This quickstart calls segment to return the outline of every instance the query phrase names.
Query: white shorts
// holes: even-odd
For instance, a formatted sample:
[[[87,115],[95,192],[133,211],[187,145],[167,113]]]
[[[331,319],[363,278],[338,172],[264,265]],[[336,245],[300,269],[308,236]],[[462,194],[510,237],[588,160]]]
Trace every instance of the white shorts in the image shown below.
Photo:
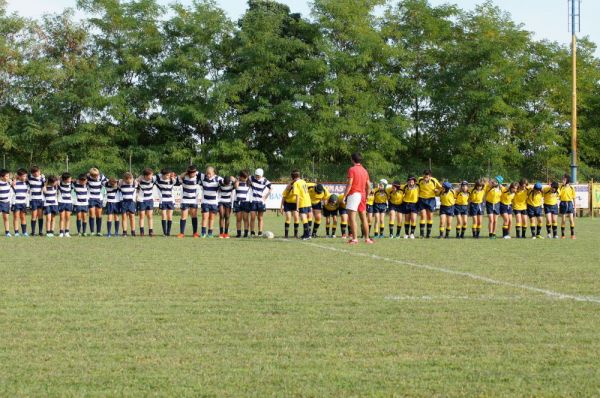
[[[361,202],[362,198],[362,197],[361,193],[357,192],[355,192],[347,197],[346,204],[346,209],[352,211],[357,211]]]

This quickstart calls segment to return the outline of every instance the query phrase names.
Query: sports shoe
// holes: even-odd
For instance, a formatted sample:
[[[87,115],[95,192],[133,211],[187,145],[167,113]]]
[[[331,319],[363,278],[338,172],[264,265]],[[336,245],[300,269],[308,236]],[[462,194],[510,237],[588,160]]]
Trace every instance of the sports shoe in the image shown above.
[[[353,245],[355,245],[359,243],[357,239],[352,239],[348,241],[348,244]]]
[[[200,236],[200,234],[196,232],[196,233],[193,234],[193,238],[199,238]]]
[[[207,235],[205,234],[203,234],[201,235],[200,236],[201,239],[206,239],[207,237]]]
[[[389,237],[389,239],[394,239],[394,235],[392,234],[390,234]]]
[[[511,236],[509,235],[507,235],[502,238],[504,239],[511,239]]]
[[[562,234],[561,239],[566,239],[566,237],[567,236],[563,235]]]
[[[301,239],[304,241],[308,241],[312,239],[311,236],[303,236]]]
[[[71,238],[71,236],[69,232],[66,232],[64,236],[67,238]]]
[[[224,239],[224,234],[219,234],[218,237],[220,239]]]
[[[372,239],[368,238],[366,239],[365,240],[365,244],[374,244],[374,241]]]
[[[349,237],[345,234],[342,234],[341,238],[344,239],[348,238]]]
[[[51,238],[55,237],[54,234],[48,233],[46,235],[47,238]]]
[[[104,236],[100,233],[96,233],[96,236],[98,237],[102,237]]]
[[[544,237],[540,235],[537,235],[537,238],[540,239],[544,239]]]
[[[532,239],[535,240],[536,238],[536,236],[532,236]]]
[[[13,236],[8,232],[5,234],[5,237],[9,238]]]
[[[559,239],[559,236],[558,235],[554,235],[553,238],[554,239]]]
[[[177,233],[177,238],[184,238],[185,235],[183,233],[179,233],[178,235]]]
[[[20,233],[19,232],[15,232],[15,236],[14,234],[15,237],[20,237]]]
[[[29,234],[26,232],[21,235],[24,237],[29,237]]]
[[[548,240],[549,239],[553,238],[552,237],[552,236],[549,232],[547,235]]]
[[[330,235],[330,238],[335,239],[336,237],[336,235]]]
[[[409,239],[409,235],[404,235],[404,239]]]
[[[411,239],[415,239],[415,235],[414,234],[410,234],[409,238]]]
[[[223,234],[225,240],[226,239],[230,239],[230,237],[228,233],[224,233],[226,234]]]
[[[572,240],[576,240],[576,236],[574,235],[572,235],[571,238]]]
[[[64,233],[60,233],[59,236],[61,238],[62,238],[66,235]]]

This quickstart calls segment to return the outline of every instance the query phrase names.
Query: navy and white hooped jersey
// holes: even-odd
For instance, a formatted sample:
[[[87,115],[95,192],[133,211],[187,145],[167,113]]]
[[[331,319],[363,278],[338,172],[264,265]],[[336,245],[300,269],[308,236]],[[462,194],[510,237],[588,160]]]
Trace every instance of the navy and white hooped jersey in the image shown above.
[[[204,174],[201,174],[200,183],[202,187],[202,204],[211,205],[218,205],[218,195],[219,187],[222,181],[222,178],[216,175],[210,178]]]
[[[258,179],[254,176],[250,176],[250,183],[252,188],[253,202],[262,202],[263,195],[266,190],[271,188],[271,182],[264,177]]]
[[[119,187],[120,193],[121,191],[121,196],[123,201],[134,201],[135,199],[135,195],[137,188],[137,182],[133,180],[131,184],[126,183],[125,181],[121,181]]]
[[[153,191],[156,179],[154,175],[150,180],[147,180],[143,177],[138,180],[138,187],[140,191],[141,195],[138,195],[138,201],[153,201]]]
[[[27,202],[28,195],[29,189],[29,185],[27,181],[16,181],[13,187],[14,195],[14,199],[13,204],[26,204]]]
[[[88,197],[89,199],[88,193],[88,189],[87,184],[81,184],[77,182],[73,182],[73,189],[75,193],[75,205],[80,206],[88,206],[89,204]]]
[[[68,204],[72,204],[72,184],[70,183],[66,184],[62,182],[61,182],[58,187],[59,191],[59,195],[58,200],[59,203]]]
[[[30,200],[44,200],[43,190],[46,180],[44,175],[40,175],[39,177],[35,177],[29,174],[28,179],[30,193]]]
[[[95,179],[88,175],[87,186],[88,186],[89,200],[102,200],[102,189],[105,185],[108,180],[105,176],[101,174]]]
[[[158,174],[156,178],[156,186],[158,187],[160,194],[160,203],[174,203],[173,194],[173,188],[177,183],[177,178],[173,178],[163,179],[162,174]]]
[[[184,176],[179,178],[179,181],[182,186],[182,204],[198,204],[199,184],[198,186],[199,179],[199,175],[191,177],[186,174]]]
[[[106,185],[105,190],[106,188],[106,195],[107,203],[118,203],[121,201],[120,198],[120,191],[118,185],[117,185],[113,187],[109,185]]]
[[[238,182],[237,188],[235,190],[235,198],[236,202],[251,202],[252,200],[252,194],[250,188],[250,184],[247,182]]]
[[[11,190],[10,186],[10,182],[8,182],[0,181],[0,203],[10,203],[10,190]]]
[[[232,195],[235,189],[234,184],[229,184],[231,185],[223,186],[221,185],[219,188],[219,203],[222,204],[231,204],[232,202]]]
[[[58,204],[57,195],[58,197],[58,188],[55,186],[47,186],[44,191],[44,206],[53,206]]]

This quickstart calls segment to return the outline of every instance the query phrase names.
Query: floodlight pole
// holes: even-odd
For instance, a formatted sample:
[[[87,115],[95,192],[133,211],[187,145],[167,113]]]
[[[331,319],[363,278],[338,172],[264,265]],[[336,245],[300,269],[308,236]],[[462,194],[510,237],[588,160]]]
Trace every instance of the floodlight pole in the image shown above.
[[[571,145],[572,149],[571,156],[571,179],[573,182],[577,182],[577,171],[578,167],[577,148],[577,40],[576,33],[580,28],[580,10],[581,0],[567,0],[570,6],[570,15],[571,19],[570,28],[572,35],[572,116],[571,128],[572,130],[571,139]]]

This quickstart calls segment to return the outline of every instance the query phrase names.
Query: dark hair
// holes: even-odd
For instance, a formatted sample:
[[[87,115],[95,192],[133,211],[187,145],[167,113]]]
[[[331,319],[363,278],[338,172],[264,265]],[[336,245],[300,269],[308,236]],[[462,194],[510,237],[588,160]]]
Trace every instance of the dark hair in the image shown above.
[[[300,172],[299,170],[295,169],[291,171],[291,177],[292,179],[296,179],[300,178],[301,173]]]
[[[5,177],[8,173],[9,175],[9,171],[5,169],[0,169],[0,177]]]
[[[32,174],[40,171],[40,168],[37,166],[35,165],[30,168],[30,173]]]
[[[519,181],[519,185],[522,187],[527,186],[528,184],[528,180],[524,178],[523,178]]]
[[[145,168],[143,171],[143,176],[147,177],[148,176],[152,174],[153,174],[153,170],[150,168]]]
[[[78,180],[81,181],[87,181],[87,179],[88,179],[86,174],[81,174],[78,176]]]
[[[196,166],[195,165],[191,165],[187,167],[186,173],[193,173],[198,171]]]
[[[423,175],[427,175],[430,176],[432,175],[432,171],[429,169],[427,169],[423,171]]]
[[[133,178],[133,174],[130,172],[125,172],[123,175],[123,179],[126,179]]]
[[[27,175],[28,173],[26,169],[22,168],[21,168],[17,170],[17,175],[20,176]]]
[[[568,174],[564,174],[563,177],[563,179],[565,179],[567,184],[570,184],[571,180],[570,176]]]
[[[229,176],[225,177],[224,177],[221,182],[221,186],[227,186],[231,185],[232,181],[231,177]]]
[[[351,158],[354,163],[361,163],[363,159],[362,155],[360,152],[356,152],[351,155]]]
[[[55,184],[57,180],[57,177],[53,175],[51,175],[47,177],[47,185],[50,186]]]
[[[321,184],[317,184],[315,187],[315,192],[318,194],[320,194],[324,192],[324,186]]]
[[[110,179],[109,177],[108,184],[111,186],[117,185],[118,181],[116,178],[112,177]]]
[[[172,170],[168,168],[164,168],[161,170],[161,174],[163,175],[172,173]]]
[[[560,188],[559,187],[559,183],[555,181],[554,180],[551,184],[551,188],[556,189]]]
[[[517,189],[519,184],[515,182],[511,183],[509,186],[509,190],[514,188]]]
[[[239,173],[239,177],[244,178],[248,178],[249,176],[249,171],[247,170],[241,170]]]
[[[65,181],[66,180],[70,178],[71,178],[71,174],[67,172],[63,172],[61,176],[61,180]]]

